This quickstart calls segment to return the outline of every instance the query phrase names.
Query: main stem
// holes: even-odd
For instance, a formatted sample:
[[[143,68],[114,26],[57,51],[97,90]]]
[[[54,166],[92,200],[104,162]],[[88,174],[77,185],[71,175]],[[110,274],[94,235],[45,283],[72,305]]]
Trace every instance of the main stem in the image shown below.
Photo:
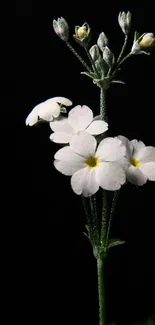
[[[97,264],[98,282],[98,286],[99,304],[99,325],[106,325],[106,320],[105,303],[104,286],[104,257],[103,257],[100,255],[97,260]]]
[[[105,90],[102,88],[100,88],[100,116],[101,120],[103,120],[107,121],[106,110],[105,95]]]

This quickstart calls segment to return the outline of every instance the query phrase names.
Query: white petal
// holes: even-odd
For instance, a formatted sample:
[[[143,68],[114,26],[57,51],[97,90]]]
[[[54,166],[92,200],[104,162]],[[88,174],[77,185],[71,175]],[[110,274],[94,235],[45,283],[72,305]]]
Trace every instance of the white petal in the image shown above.
[[[79,195],[82,194],[86,197],[90,196],[94,194],[98,191],[99,187],[99,185],[96,180],[95,170],[92,170],[87,167],[84,168],[78,171],[72,176],[71,181],[71,185],[74,192]]]
[[[38,114],[41,119],[45,120],[50,122],[53,118],[54,117],[58,117],[60,113],[60,107],[56,102],[47,100],[43,104],[45,105],[42,105],[39,109]]]
[[[76,132],[80,131],[84,131],[86,129],[93,119],[93,113],[91,109],[85,105],[81,107],[80,105],[79,105],[75,107],[69,112],[68,121],[68,122],[72,127],[75,131]]]
[[[56,143],[68,143],[70,142],[72,138],[72,134],[67,133],[63,132],[55,132],[50,135],[50,140]]]
[[[138,186],[140,186],[144,185],[147,181],[147,177],[141,172],[140,168],[135,167],[132,165],[127,169],[126,174],[127,178],[129,182]]]
[[[27,117],[25,122],[26,124],[27,125],[32,126],[37,123],[38,119],[38,112],[40,108],[45,103],[41,103],[37,105],[36,105]]]
[[[94,121],[90,124],[86,130],[86,132],[87,132],[93,135],[98,135],[105,132],[107,129],[108,131],[108,125],[105,121],[101,121],[98,120]]]
[[[68,99],[64,97],[53,97],[52,100],[57,102],[58,103],[59,103],[66,106],[71,106],[72,105],[72,101],[71,101]]]
[[[55,160],[54,163],[55,168],[60,172],[65,175],[70,176],[74,174],[75,172],[84,167],[82,163],[81,165],[80,163],[75,161],[73,162]]]
[[[138,153],[141,149],[145,148],[145,144],[141,141],[139,141],[135,139],[131,141],[131,145],[133,146],[133,157],[136,158]]]
[[[121,159],[117,161],[117,165],[118,164],[126,171],[131,165],[127,158],[125,157],[121,158]]]
[[[125,173],[122,167],[117,164],[118,163],[106,162],[101,162],[98,168],[95,168],[96,176],[98,182],[100,186],[104,189],[114,191],[120,189],[121,185],[125,183],[126,179]]]
[[[155,148],[151,146],[146,146],[148,147],[145,147],[138,151],[135,157],[138,160],[140,160],[140,162],[149,162],[153,161],[151,162],[155,161]]]
[[[57,151],[54,156],[54,159],[59,160],[67,161],[68,162],[73,161],[78,162],[82,163],[80,162],[85,162],[85,158],[84,158],[77,154],[72,150],[70,146],[66,146],[62,148]]]
[[[132,141],[130,141],[125,137],[120,135],[120,136],[117,137],[122,141],[123,144],[126,148],[126,155],[125,153],[126,158],[130,159],[132,158],[133,150],[133,146],[131,142]]]
[[[71,126],[68,123],[68,119],[65,117],[58,117],[60,118],[56,121],[50,122],[50,126],[53,131],[56,132],[63,132],[71,134],[73,134],[73,130]]]
[[[149,179],[147,180],[154,181],[155,181],[155,162],[147,162],[143,164],[138,168],[144,173],[144,175]]]
[[[124,145],[122,144],[121,139],[120,141],[117,137],[115,138],[109,137],[104,139],[100,142],[100,143],[97,150],[96,155],[97,156],[103,161],[115,161],[119,160],[125,155],[126,149]]]
[[[73,136],[70,143],[71,148],[78,154],[86,158],[90,157],[95,155],[95,153],[97,142],[95,138],[93,136],[86,132],[81,132],[78,134]]]

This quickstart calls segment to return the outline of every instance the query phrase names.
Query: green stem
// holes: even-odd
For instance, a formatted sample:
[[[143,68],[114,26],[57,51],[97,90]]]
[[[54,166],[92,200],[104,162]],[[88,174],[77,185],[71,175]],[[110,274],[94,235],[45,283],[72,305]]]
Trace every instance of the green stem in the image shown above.
[[[108,226],[106,240],[105,247],[107,248],[109,243],[110,233],[111,228],[112,224],[113,218],[115,211],[116,206],[120,192],[120,190],[116,191],[115,191],[113,195],[112,205],[111,208],[109,220],[108,222]]]
[[[127,43],[128,37],[126,34],[125,37],[124,43],[122,47],[121,51],[117,60],[117,63],[118,65],[122,57],[125,50]]]
[[[91,213],[92,223],[92,231],[93,239],[92,237],[94,244],[98,246],[99,244],[99,232],[98,225],[97,210],[96,201],[96,197],[97,196],[93,195],[89,198],[90,204]]]
[[[98,288],[99,306],[99,325],[106,325],[106,321],[105,304],[105,296],[104,291],[105,293],[104,282],[104,257],[100,255],[97,260],[97,265],[98,283]]]
[[[107,215],[108,211],[107,207],[108,209],[107,204],[107,195],[106,190],[103,190],[102,208],[102,213],[101,228],[101,236],[100,241],[102,246],[103,245],[104,247],[106,238],[107,226]]]
[[[103,120],[107,121],[106,113],[106,109],[105,96],[105,90],[102,88],[100,88],[100,116],[101,120]]]
[[[85,68],[87,71],[91,73],[92,72],[88,65],[86,63],[82,58],[75,50],[68,41],[67,43],[66,41],[66,44],[72,52],[78,59]]]
[[[99,78],[97,69],[93,60],[91,56],[87,47],[84,47],[85,50],[89,60],[90,60],[90,62],[92,66],[93,70],[95,73],[97,78]]]

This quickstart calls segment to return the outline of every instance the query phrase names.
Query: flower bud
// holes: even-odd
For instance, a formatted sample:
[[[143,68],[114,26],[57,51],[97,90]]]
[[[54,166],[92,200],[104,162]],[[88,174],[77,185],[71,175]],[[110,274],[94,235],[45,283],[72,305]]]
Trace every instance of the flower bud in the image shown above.
[[[98,60],[100,56],[100,54],[99,49],[97,45],[93,45],[90,49],[89,52],[93,60],[94,61]]]
[[[89,43],[91,35],[91,30],[88,24],[86,23],[85,23],[80,27],[81,26],[76,26],[75,29],[75,35],[73,35],[73,36],[78,43],[83,46],[85,46]]]
[[[129,34],[131,23],[131,18],[132,16],[130,12],[128,11],[127,13],[123,12],[120,12],[118,16],[118,21],[121,28],[124,34],[127,35]]]
[[[102,34],[101,32],[98,38],[97,43],[97,44],[101,51],[103,51],[104,47],[108,45],[108,39],[103,31]]]
[[[143,37],[139,43],[140,48],[146,50],[144,49],[149,49],[153,46],[155,45],[155,38],[153,33],[146,33]]]
[[[53,27],[55,32],[62,40],[66,42],[67,40],[68,42],[69,32],[69,28],[68,24],[64,18],[62,16],[60,19],[59,17],[57,21],[55,20],[53,20]]]
[[[111,67],[112,67],[113,63],[114,65],[115,60],[114,56],[110,49],[106,46],[105,48],[104,46],[103,53],[103,58],[106,63]]]
[[[149,54],[148,51],[152,49],[155,45],[155,38],[153,33],[145,33],[140,36],[139,35],[136,31],[135,33],[134,42],[131,51],[132,54],[140,54],[144,53],[145,54]]]

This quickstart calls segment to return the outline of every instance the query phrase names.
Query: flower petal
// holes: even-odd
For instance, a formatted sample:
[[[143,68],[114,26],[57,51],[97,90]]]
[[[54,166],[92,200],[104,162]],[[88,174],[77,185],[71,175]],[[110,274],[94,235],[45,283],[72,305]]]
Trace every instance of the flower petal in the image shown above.
[[[37,123],[38,119],[38,112],[40,108],[45,103],[41,103],[37,105],[32,109],[32,110],[27,117],[25,122],[26,124],[27,125],[32,126]]]
[[[53,157],[57,160],[54,161],[54,164],[55,168],[63,174],[71,176],[72,175],[77,171],[80,169],[85,167],[84,159],[80,156],[73,152],[73,151],[69,146],[65,146],[67,147],[62,148],[56,152],[55,156]]]
[[[64,97],[53,97],[52,100],[57,102],[58,103],[59,103],[66,106],[71,106],[72,105],[72,101],[71,101],[68,99]]]
[[[71,126],[68,123],[68,119],[65,117],[58,117],[60,118],[56,121],[50,122],[50,126],[53,131],[56,132],[63,132],[71,134],[73,134],[73,130]]]
[[[56,143],[68,143],[70,142],[72,138],[72,134],[67,133],[63,132],[55,132],[50,135],[50,140]]]
[[[75,131],[76,132],[80,131],[84,131],[91,122],[93,119],[93,113],[91,109],[85,105],[81,107],[80,105],[79,105],[75,107],[69,112],[68,121],[68,122]]]
[[[143,164],[142,164],[139,168],[148,179],[148,180],[153,181],[155,181],[155,162],[147,162]]]
[[[98,168],[95,169],[96,174],[96,178],[99,184],[103,189],[108,190],[114,191],[120,189],[121,185],[125,183],[126,179],[125,173],[122,167],[117,164],[118,163],[106,162],[101,162]]]
[[[126,158],[130,159],[132,158],[133,150],[133,144],[132,146],[131,141],[129,141],[126,137],[119,135],[118,137],[122,142],[123,144],[126,148],[126,155],[125,153]]]
[[[144,185],[147,181],[147,178],[140,169],[140,168],[135,167],[132,165],[127,169],[126,174],[127,178],[129,182],[135,185],[140,186]]]
[[[43,104],[39,109],[38,114],[41,119],[51,122],[49,121],[53,120],[53,117],[58,117],[60,113],[60,107],[57,103],[53,101],[48,100],[43,103]]]
[[[94,121],[90,124],[86,130],[86,132],[87,132],[93,135],[98,135],[105,132],[107,129],[108,131],[108,125],[105,121],[101,121],[98,120]]]
[[[97,181],[96,182],[96,177],[95,170],[92,170],[87,167],[84,168],[78,171],[72,176],[71,181],[71,185],[74,192],[79,195],[82,194],[86,197],[90,196],[94,194],[98,191],[99,187],[99,185]]]
[[[81,132],[78,134],[73,136],[70,143],[70,147],[72,148],[74,152],[86,158],[90,157],[95,155],[95,153],[97,142],[95,138],[93,136],[86,132]]]
[[[141,141],[139,141],[135,139],[134,140],[130,140],[132,141],[130,142],[133,147],[133,157],[136,158],[138,153],[141,149],[145,148],[145,144]]]
[[[146,146],[148,147],[145,147],[138,151],[135,157],[137,160],[141,160],[139,161],[143,163],[145,162],[148,162],[155,161],[155,148],[151,146]]]
[[[108,137],[108,138],[103,139],[100,143],[97,150],[96,155],[97,156],[103,161],[115,161],[119,160],[125,155],[126,149],[124,145],[122,143],[117,137],[113,138],[112,137]]]

